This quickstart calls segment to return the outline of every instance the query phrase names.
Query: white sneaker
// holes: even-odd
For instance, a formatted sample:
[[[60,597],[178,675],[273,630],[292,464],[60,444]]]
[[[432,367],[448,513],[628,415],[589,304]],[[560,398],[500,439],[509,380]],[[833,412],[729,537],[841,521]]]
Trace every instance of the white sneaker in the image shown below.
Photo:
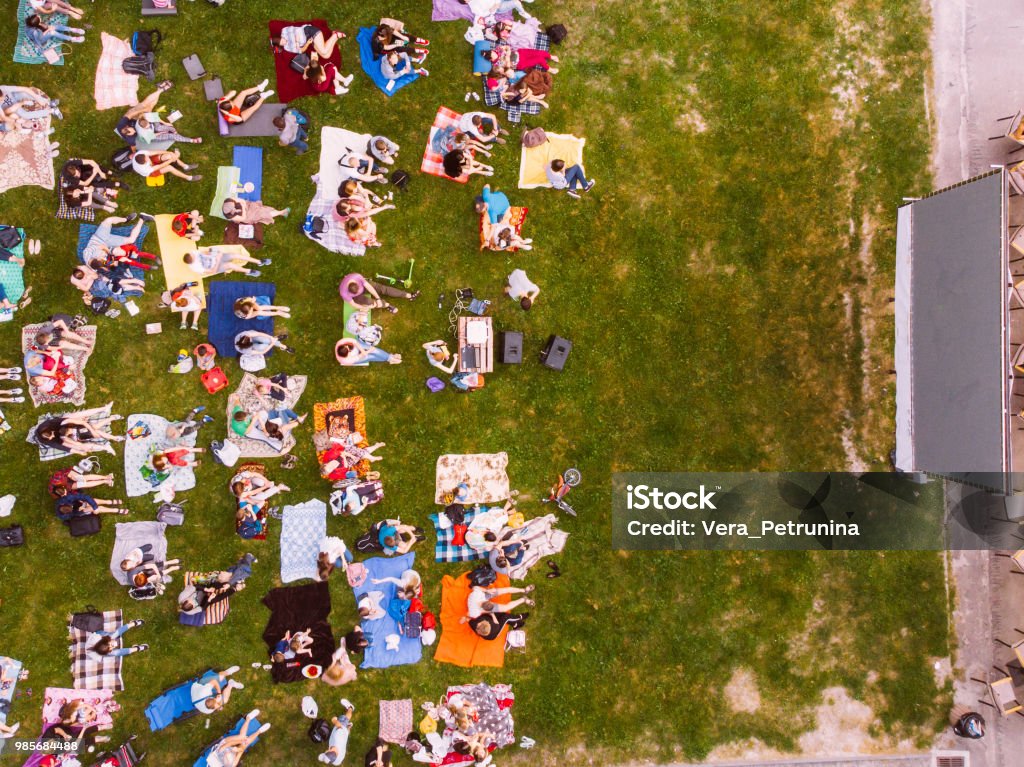
[[[346,698],[342,698],[340,701],[341,705],[347,709],[355,709],[354,705]]]
[[[264,98],[268,98],[276,93],[275,92],[274,90],[263,91],[262,95]]]
[[[230,667],[223,672],[222,673],[226,675],[230,675],[238,672],[241,668],[237,665],[235,665]]]
[[[256,86],[259,92],[263,92],[269,84],[269,79],[264,79],[261,83]]]

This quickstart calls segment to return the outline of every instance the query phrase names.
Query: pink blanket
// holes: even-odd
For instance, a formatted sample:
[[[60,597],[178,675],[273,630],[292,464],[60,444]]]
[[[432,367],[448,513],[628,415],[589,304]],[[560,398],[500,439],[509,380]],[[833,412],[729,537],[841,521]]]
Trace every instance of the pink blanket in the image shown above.
[[[432,15],[432,21],[451,21],[463,19],[473,22],[474,16],[468,5],[464,5],[457,0],[433,0]],[[502,19],[511,18],[511,14],[500,14],[497,18]]]
[[[125,73],[121,63],[132,54],[129,43],[103,31],[101,35],[102,45],[102,52],[97,66],[94,93],[97,111],[120,106],[132,106],[138,102],[138,88],[139,76]]]
[[[83,700],[97,710],[97,725],[113,724],[112,713],[119,710],[119,705],[113,700],[113,690],[83,690],[64,688],[46,688],[42,716],[44,726],[61,721],[60,710],[68,701]]]

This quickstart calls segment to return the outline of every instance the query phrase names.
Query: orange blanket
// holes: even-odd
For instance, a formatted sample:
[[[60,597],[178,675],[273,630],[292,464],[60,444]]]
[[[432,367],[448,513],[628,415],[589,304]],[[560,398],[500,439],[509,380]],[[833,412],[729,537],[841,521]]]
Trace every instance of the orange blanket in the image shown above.
[[[467,668],[477,666],[504,667],[506,626],[494,640],[486,640],[478,636],[467,623],[460,623],[460,619],[467,615],[467,599],[471,589],[467,572],[454,579],[446,574],[442,580],[442,601],[440,617],[442,631],[434,657],[436,661],[448,663]],[[507,588],[510,584],[508,577],[499,574],[492,588]],[[493,600],[499,603],[507,603],[510,595],[502,595]]]

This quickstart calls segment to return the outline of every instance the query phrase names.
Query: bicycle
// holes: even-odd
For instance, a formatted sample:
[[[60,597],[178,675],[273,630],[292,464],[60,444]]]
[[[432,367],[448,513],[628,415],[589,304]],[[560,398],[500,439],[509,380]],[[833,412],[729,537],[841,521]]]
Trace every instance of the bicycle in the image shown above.
[[[569,468],[559,475],[557,482],[549,490],[549,494],[546,499],[542,499],[542,503],[554,503],[562,511],[574,517],[578,517],[576,511],[564,499],[571,489],[579,485],[581,481],[581,474],[577,468]]]

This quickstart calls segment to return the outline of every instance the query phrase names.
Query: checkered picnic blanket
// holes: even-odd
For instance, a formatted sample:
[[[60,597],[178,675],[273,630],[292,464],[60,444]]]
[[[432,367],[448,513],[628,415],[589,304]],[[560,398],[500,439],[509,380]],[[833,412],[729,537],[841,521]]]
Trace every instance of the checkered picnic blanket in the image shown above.
[[[433,514],[428,517],[434,525],[437,536],[437,541],[435,545],[435,562],[465,562],[482,558],[481,554],[468,545],[457,546],[452,543],[454,535],[454,529],[451,525],[444,530],[439,526],[439,514]],[[476,511],[466,510],[464,519],[464,523],[468,526],[476,515]]]
[[[445,173],[443,165],[443,156],[433,149],[434,138],[437,132],[451,126],[457,126],[462,115],[441,105],[438,110],[430,130],[421,165],[421,172],[463,183],[468,182],[468,176],[464,174],[457,178],[453,179]]]
[[[119,691],[125,689],[121,673],[122,657],[105,656],[98,660],[88,655],[87,648],[88,633],[72,627],[68,622],[69,638],[71,642],[69,649],[72,660],[71,669],[74,689],[101,690],[110,690]],[[113,631],[123,624],[121,610],[102,612],[104,631]]]
[[[105,32],[101,32],[102,52],[97,66],[94,93],[97,111],[120,106],[132,106],[138,102],[139,76],[126,73],[122,65],[125,60],[133,54],[129,43]]]
[[[55,395],[43,392],[30,384],[28,388],[31,399],[36,407],[46,404],[54,404],[67,403],[78,405],[84,404],[87,385],[84,371],[95,345],[97,333],[97,328],[93,325],[89,325],[80,328],[74,332],[91,342],[92,346],[89,351],[66,351],[62,353],[74,361],[74,377],[78,384],[74,390],[68,394]],[[34,343],[35,337],[42,327],[41,323],[24,326],[22,330],[22,353],[26,354]]]
[[[318,181],[316,193],[308,208],[307,215],[322,218],[327,226],[326,230],[315,237],[306,231],[306,236],[332,252],[352,256],[363,256],[366,252],[366,246],[354,242],[348,237],[342,225],[332,217],[332,212],[338,199],[336,190],[324,190]]]
[[[47,461],[65,457],[69,455],[68,451],[41,445],[36,438],[36,428],[45,421],[58,415],[57,413],[44,413],[39,418],[35,426],[30,428],[26,438],[26,442],[37,445],[41,461]],[[112,412],[112,406],[109,403],[100,409],[99,414],[89,420],[95,420],[105,418],[110,416]],[[89,442],[93,442],[97,444],[103,444],[104,440],[86,440]],[[69,413],[65,415],[70,415],[74,413]]]
[[[55,217],[61,220],[76,220],[90,222],[95,222],[95,209],[88,207],[71,207],[67,205],[63,193],[64,189],[61,183],[56,183],[58,205]],[[61,168],[61,177],[63,177],[64,169],[67,165],[67,163]]]
[[[509,104],[503,101],[499,90],[489,90],[486,86],[486,77],[481,77],[485,104],[490,107],[499,107],[505,111],[510,122],[518,124],[521,120],[523,114],[536,115],[542,110],[540,104],[531,102],[523,104]],[[550,38],[546,33],[538,32],[534,46],[538,50],[550,51]]]

